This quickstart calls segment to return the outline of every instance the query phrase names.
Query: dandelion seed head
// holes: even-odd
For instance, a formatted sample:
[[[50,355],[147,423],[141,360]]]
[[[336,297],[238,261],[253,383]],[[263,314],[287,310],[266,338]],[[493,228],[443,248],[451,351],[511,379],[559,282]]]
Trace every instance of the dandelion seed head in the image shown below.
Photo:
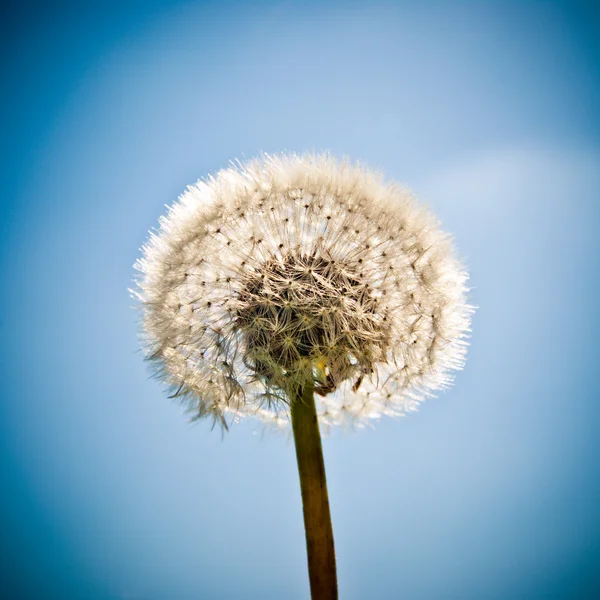
[[[264,156],[248,163],[235,165],[189,188],[160,220],[159,230],[151,235],[136,266],[140,273],[134,293],[140,302],[144,343],[155,370],[196,418],[208,416],[223,424],[248,415],[279,426],[287,425],[290,394],[309,379],[314,383],[320,422],[324,425],[364,424],[383,415],[399,415],[415,410],[421,400],[452,384],[453,373],[464,365],[472,309],[466,302],[467,273],[455,256],[449,237],[439,229],[436,218],[403,188],[387,183],[368,169],[322,155]]]

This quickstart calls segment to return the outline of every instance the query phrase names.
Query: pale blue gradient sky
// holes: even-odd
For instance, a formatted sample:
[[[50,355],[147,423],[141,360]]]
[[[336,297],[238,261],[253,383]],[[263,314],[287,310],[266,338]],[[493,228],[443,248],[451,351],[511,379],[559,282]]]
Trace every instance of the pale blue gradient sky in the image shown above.
[[[411,186],[440,216],[472,272],[472,302],[478,306],[467,369],[459,374],[454,388],[406,419],[380,421],[372,431],[333,435],[324,442],[337,547],[341,599],[594,599],[600,595],[600,471],[598,355],[598,271],[600,208],[600,21],[592,3],[327,3],[189,3],[185,2],[33,3],[3,12],[1,42],[2,118],[0,222],[0,372],[3,381],[0,420],[0,585],[16,598],[297,599],[309,597],[300,500],[293,445],[283,437],[253,435],[253,423],[237,425],[224,439],[206,424],[191,426],[149,373],[138,350],[136,318],[127,290],[145,233],[186,185],[236,159],[261,152],[324,150],[358,159]]]

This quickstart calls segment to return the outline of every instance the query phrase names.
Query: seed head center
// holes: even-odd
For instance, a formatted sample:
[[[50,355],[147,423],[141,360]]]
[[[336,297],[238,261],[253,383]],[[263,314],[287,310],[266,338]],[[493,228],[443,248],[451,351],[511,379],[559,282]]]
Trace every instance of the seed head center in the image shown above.
[[[365,286],[365,282],[352,265],[334,261],[326,254],[315,255],[287,255],[283,258],[269,260],[247,275],[237,299],[234,324],[243,334],[245,349],[245,362],[258,378],[269,384],[285,389],[290,385],[302,383],[301,379],[311,375],[317,392],[324,395],[335,390],[343,380],[354,377],[361,377],[373,371],[375,362],[384,359],[389,336],[376,300]]]

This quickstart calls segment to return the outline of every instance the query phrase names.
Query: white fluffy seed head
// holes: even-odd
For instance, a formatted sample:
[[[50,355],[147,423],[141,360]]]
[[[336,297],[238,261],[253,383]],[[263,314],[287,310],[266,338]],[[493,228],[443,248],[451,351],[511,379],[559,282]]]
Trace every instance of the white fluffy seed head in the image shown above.
[[[449,237],[438,229],[437,220],[404,189],[385,183],[368,169],[322,155],[266,156],[225,170],[189,188],[171,208],[143,248],[143,256],[135,265],[141,274],[134,295],[141,301],[144,341],[156,371],[196,417],[209,416],[226,427],[228,421],[247,414],[284,427],[289,421],[289,396],[310,378],[318,395],[317,406],[321,425],[361,424],[385,414],[398,415],[415,409],[420,401],[452,383],[452,372],[463,367],[472,310],[466,302],[466,273],[454,255]]]

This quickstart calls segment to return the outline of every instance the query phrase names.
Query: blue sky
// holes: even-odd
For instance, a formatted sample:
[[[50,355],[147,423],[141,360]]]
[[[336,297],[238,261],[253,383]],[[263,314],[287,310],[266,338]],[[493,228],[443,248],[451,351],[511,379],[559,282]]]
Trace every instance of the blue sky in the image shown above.
[[[324,442],[342,599],[591,599],[600,596],[600,469],[598,355],[598,271],[600,208],[600,18],[592,3],[524,2],[388,3],[207,2],[26,3],[1,9],[0,72],[3,81],[0,210],[0,372],[3,381],[0,420],[0,585],[16,598],[171,599],[299,599],[309,597],[300,498],[293,446],[286,437],[256,435],[253,423],[241,423],[223,438],[206,424],[191,426],[150,373],[139,352],[136,317],[128,292],[140,246],[165,209],[191,183],[237,159],[262,152],[325,150],[359,160],[408,185],[438,213],[471,271],[471,301],[478,306],[468,362],[453,388],[408,418],[379,421],[372,430],[334,434]]]

